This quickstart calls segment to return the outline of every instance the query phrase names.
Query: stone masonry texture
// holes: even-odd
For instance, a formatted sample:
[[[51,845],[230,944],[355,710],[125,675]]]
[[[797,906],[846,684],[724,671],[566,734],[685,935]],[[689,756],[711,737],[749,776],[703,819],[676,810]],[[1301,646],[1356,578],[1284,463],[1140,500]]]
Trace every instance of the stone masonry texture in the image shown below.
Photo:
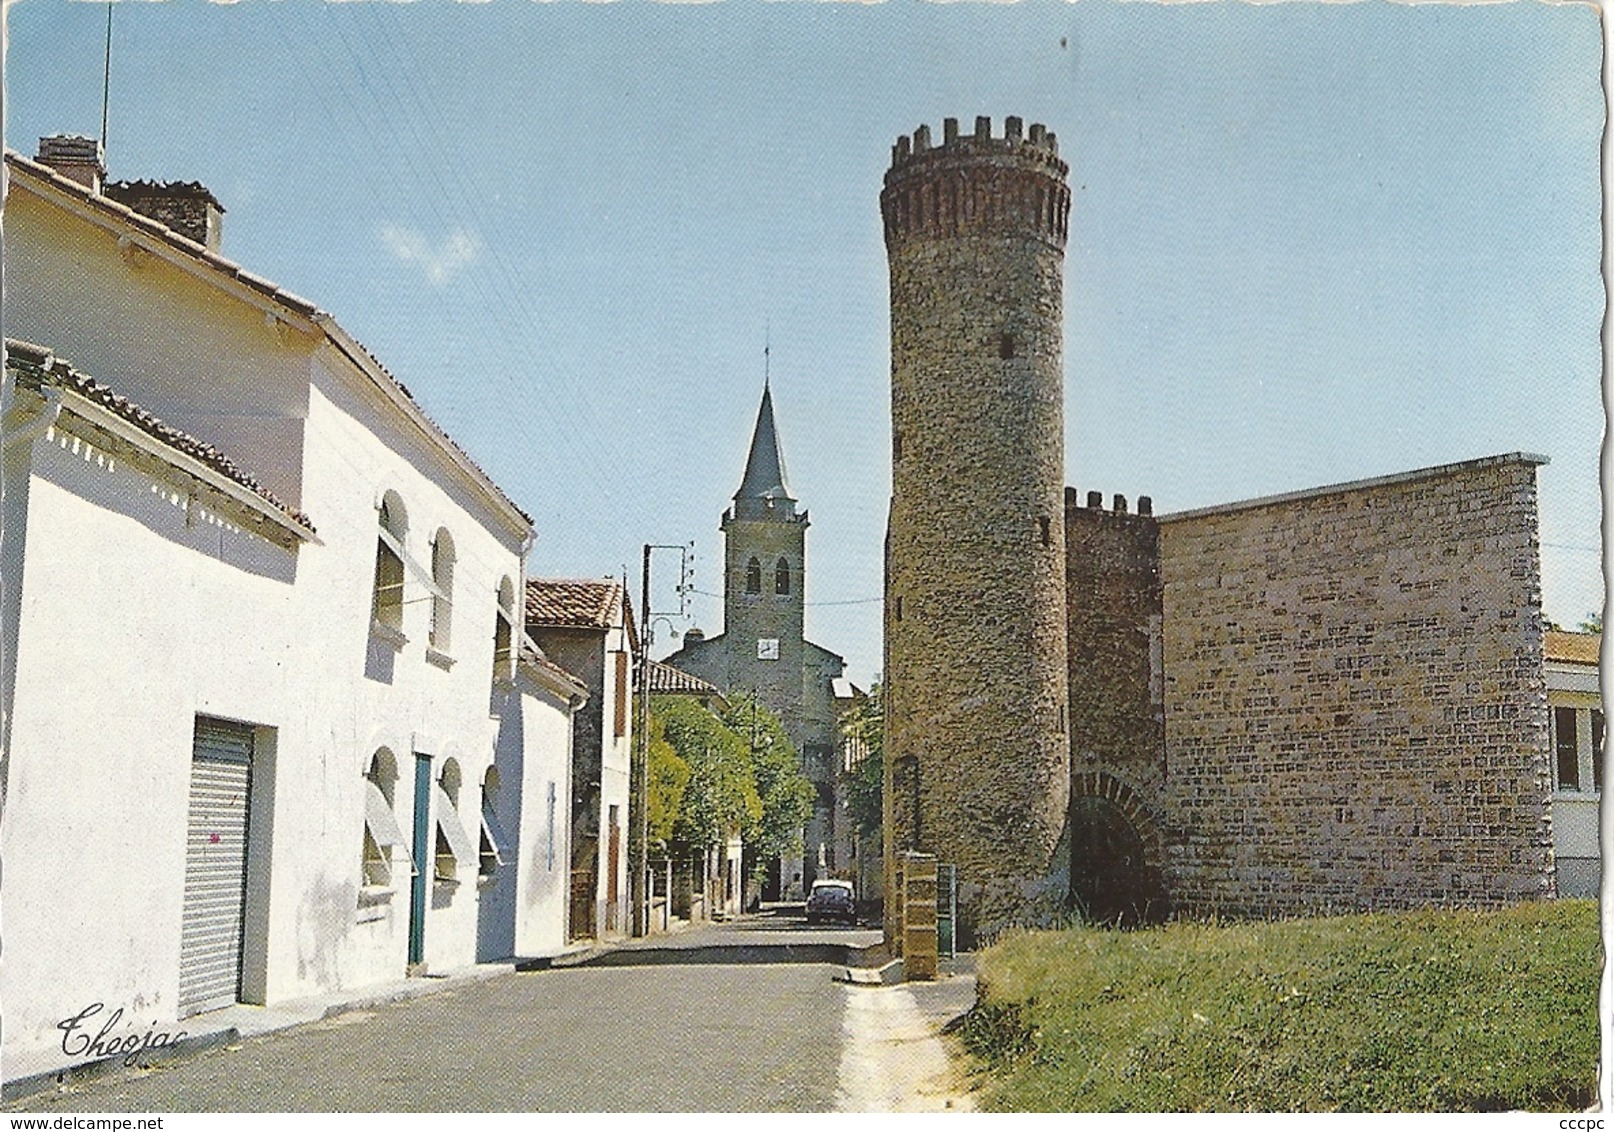
[[[889,264],[892,368],[893,490],[887,536],[886,653],[887,863],[903,850],[923,850],[958,866],[961,929],[966,938],[988,936],[1013,923],[1051,923],[1063,910],[1068,883],[1059,853],[1069,793],[1065,648],[1063,510],[1062,268],[1070,197],[1054,138],[1037,125],[1023,138],[1020,119],[1009,118],[999,138],[982,117],[968,136],[947,120],[942,145],[931,147],[928,127],[898,141],[881,199]]]
[[[1084,503],[1075,489],[1066,489],[1065,504],[1072,816],[1071,821],[1071,888],[1076,904],[1096,919],[1157,917],[1169,910],[1160,871],[1163,854],[1165,763],[1162,637],[1162,595],[1158,523],[1151,515],[1104,508],[1096,491]],[[1140,842],[1131,855],[1107,833],[1120,821],[1129,826]]]
[[[1261,915],[1434,903],[1491,904],[1552,896],[1553,863],[1534,458],[1515,456],[1475,461],[1282,500],[1162,517],[1159,526],[1164,609],[1166,880],[1179,909]]]

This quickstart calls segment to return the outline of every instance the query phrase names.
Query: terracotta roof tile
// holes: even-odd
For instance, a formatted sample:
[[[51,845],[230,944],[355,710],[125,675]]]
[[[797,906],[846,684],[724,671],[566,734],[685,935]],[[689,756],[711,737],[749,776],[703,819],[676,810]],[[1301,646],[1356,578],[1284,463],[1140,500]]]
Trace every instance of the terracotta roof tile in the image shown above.
[[[1548,629],[1545,635],[1545,660],[1565,663],[1598,665],[1602,634],[1579,633]]]
[[[17,371],[19,387],[36,388],[47,385],[69,390],[113,413],[175,450],[189,456],[250,491],[275,508],[312,532],[315,528],[307,515],[287,505],[221,451],[191,435],[173,427],[96,379],[77,371],[66,361],[56,357],[47,348],[8,337],[4,342],[7,366]]]
[[[721,695],[720,690],[709,682],[667,664],[652,659],[648,661],[648,674],[649,690],[652,695],[690,695],[702,697],[715,697]]]
[[[527,581],[525,613],[527,623],[555,627],[581,627],[605,629],[616,624],[624,592],[622,582],[611,579],[535,579]]]

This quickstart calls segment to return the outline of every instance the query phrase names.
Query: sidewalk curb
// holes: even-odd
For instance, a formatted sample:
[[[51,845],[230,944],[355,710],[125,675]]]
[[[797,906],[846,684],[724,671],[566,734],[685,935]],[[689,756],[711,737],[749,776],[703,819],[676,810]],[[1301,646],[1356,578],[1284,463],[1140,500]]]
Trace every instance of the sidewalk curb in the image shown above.
[[[151,1048],[135,1053],[133,1063],[124,1065],[128,1055],[120,1054],[75,1064],[60,1065],[23,1074],[0,1085],[0,1103],[9,1104],[49,1090],[187,1058],[220,1047],[350,1013],[407,1001],[456,987],[484,982],[516,973],[524,961],[508,960],[501,962],[475,965],[438,976],[424,976],[380,989],[362,990],[322,1007],[307,1000],[294,1000],[268,1007],[259,1024],[237,1023],[187,1037],[171,1045]]]
[[[157,1064],[183,1059],[208,1050],[232,1044],[242,1039],[240,1031],[235,1026],[184,1038],[168,1046],[153,1047],[134,1054],[133,1063],[125,1064],[129,1056],[120,1054],[55,1069],[40,1071],[5,1082],[0,1088],[0,1102],[12,1102],[30,1097],[53,1088],[93,1080],[136,1069],[145,1069]]]
[[[849,985],[871,987],[896,985],[904,982],[904,968],[902,958],[897,958],[876,967],[847,966],[843,974],[835,976],[835,981]]]
[[[355,1011],[371,1009],[413,999],[468,984],[474,984],[510,975],[522,969],[518,960],[481,964],[440,976],[425,976],[404,985],[391,987],[385,990],[356,996],[328,1006],[319,1016],[325,1020]],[[274,1029],[283,1029],[305,1023],[294,1022]],[[272,1028],[261,1032],[275,1032]]]

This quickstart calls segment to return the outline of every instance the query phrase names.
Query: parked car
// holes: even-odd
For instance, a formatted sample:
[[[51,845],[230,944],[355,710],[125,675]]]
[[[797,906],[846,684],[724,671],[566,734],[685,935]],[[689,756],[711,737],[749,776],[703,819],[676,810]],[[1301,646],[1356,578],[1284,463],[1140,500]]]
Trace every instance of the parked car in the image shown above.
[[[854,925],[857,919],[854,887],[850,881],[827,879],[814,881],[806,902],[806,915],[809,923],[827,920],[837,920]]]

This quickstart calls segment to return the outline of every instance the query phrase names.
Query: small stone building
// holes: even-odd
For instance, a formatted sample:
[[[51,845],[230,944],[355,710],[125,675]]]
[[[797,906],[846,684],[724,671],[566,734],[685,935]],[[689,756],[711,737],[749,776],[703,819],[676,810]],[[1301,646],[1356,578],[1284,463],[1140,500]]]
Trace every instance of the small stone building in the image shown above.
[[[1545,671],[1553,785],[1552,799],[1553,837],[1558,895],[1565,897],[1597,898],[1600,887],[1599,807],[1601,794],[1604,723],[1599,680],[1600,634],[1574,633],[1551,629],[1545,632]]]
[[[637,632],[626,587],[620,580],[533,578],[525,586],[525,630],[546,654],[583,680],[590,697],[575,719],[570,807],[571,863],[568,939],[615,937],[629,932],[628,834],[633,726],[633,661],[638,649]]]

